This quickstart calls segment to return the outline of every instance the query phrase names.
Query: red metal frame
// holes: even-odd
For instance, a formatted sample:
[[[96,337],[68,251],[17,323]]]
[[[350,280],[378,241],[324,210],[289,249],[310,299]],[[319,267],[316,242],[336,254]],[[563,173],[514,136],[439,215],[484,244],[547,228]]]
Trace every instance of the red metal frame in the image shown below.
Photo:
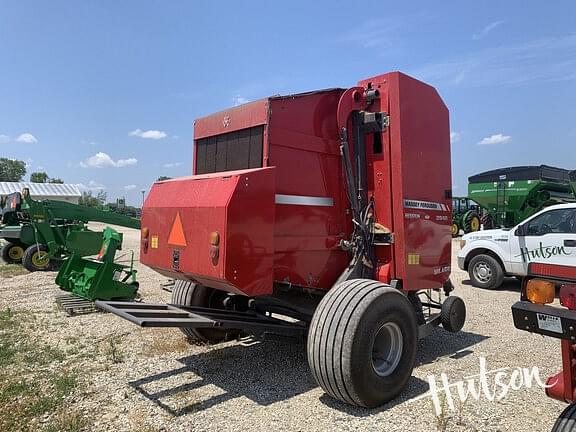
[[[196,176],[155,184],[144,206],[142,225],[156,238],[157,248],[150,247],[140,256],[143,263],[168,276],[194,280],[218,288],[253,296],[271,293],[273,281],[320,289],[329,289],[349,263],[350,255],[338,246],[341,240],[350,238],[352,226],[339,149],[340,129],[348,125],[352,111],[387,112],[390,117],[390,125],[380,136],[382,152],[375,152],[373,146],[376,135],[365,135],[369,196],[375,196],[375,219],[394,233],[394,244],[376,247],[377,277],[384,282],[401,278],[404,289],[413,290],[441,287],[449,278],[451,237],[450,227],[451,185],[448,110],[433,88],[398,72],[372,77],[349,89],[334,89],[260,100],[195,120],[194,140],[264,124],[263,169],[250,170],[247,183],[261,191],[252,198],[239,194],[246,177],[242,171]],[[230,227],[236,223],[246,243],[264,231],[271,232],[271,238],[261,236],[262,254],[245,244],[230,249]],[[177,211],[181,214],[185,234],[190,240],[186,247],[168,245],[166,240]],[[209,233],[218,229],[222,240],[220,247],[221,263],[214,266],[209,261]],[[380,97],[368,102],[365,95],[367,87],[378,91]],[[273,167],[274,180],[266,180],[257,173]],[[226,268],[242,271],[243,283],[239,282],[237,274],[227,273]],[[178,269],[173,264],[175,249],[179,254]],[[411,202],[423,203],[421,208],[406,207]],[[426,207],[426,203],[433,203],[437,208]],[[270,183],[266,189],[261,181]]]

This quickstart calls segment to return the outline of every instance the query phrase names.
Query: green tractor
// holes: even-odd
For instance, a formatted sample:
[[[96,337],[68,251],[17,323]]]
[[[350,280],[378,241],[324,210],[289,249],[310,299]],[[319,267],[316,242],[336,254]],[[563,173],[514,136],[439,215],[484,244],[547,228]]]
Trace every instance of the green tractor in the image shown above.
[[[465,233],[474,232],[480,230],[481,226],[481,218],[480,209],[477,203],[470,199],[465,197],[453,197],[452,202],[452,236],[455,237],[459,235],[462,229]]]
[[[570,182],[570,171],[563,169],[542,165],[540,166],[521,166],[498,169],[485,172],[469,177],[468,196],[476,202],[483,209],[484,215],[481,221],[485,229],[499,227],[508,228],[516,225],[535,213],[547,206],[555,204],[576,202],[576,187],[572,188]],[[572,174],[573,187],[576,183],[576,175]]]
[[[29,271],[52,270],[73,253],[80,257],[94,255],[100,251],[103,239],[102,232],[89,230],[86,224],[91,221],[123,226],[140,229],[140,220],[109,211],[105,211],[60,201],[47,200],[37,201],[31,198],[28,189],[24,189],[22,193],[16,193],[6,196],[0,227],[0,238],[7,242],[1,251],[2,260],[9,264],[20,263]]]

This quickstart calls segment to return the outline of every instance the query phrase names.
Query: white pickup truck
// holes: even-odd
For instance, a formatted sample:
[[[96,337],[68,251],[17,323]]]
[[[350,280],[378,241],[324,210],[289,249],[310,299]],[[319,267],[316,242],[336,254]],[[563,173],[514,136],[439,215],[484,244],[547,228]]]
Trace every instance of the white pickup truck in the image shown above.
[[[459,268],[468,272],[473,286],[489,289],[496,289],[501,285],[505,276],[524,277],[527,273],[529,262],[539,262],[569,266],[576,266],[576,203],[550,206],[533,215],[515,227],[508,229],[495,229],[470,233],[463,236],[460,243],[461,249],[458,254],[458,264]]]

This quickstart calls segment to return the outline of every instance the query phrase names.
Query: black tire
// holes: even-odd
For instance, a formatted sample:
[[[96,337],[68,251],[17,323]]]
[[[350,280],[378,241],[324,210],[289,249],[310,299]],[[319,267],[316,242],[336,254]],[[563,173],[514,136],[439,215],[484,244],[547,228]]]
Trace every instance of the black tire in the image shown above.
[[[224,308],[222,301],[226,296],[225,292],[210,288],[187,281],[177,280],[172,290],[172,304],[184,306],[192,306],[221,309]],[[228,330],[208,328],[199,329],[189,328],[180,328],[190,341],[196,341],[206,343],[214,344],[238,338],[240,334],[239,330]]]
[[[480,220],[484,230],[487,230],[494,229],[495,226],[494,221],[491,215],[489,214],[483,214]]]
[[[401,391],[410,377],[415,363],[418,335],[415,312],[411,303],[401,292],[377,281],[362,279],[355,279],[344,282],[333,288],[324,296],[315,312],[309,329],[307,346],[308,362],[314,378],[324,391],[333,397],[349,404],[365,407],[376,407],[395,398]],[[400,349],[383,352],[395,337]],[[379,345],[382,349],[379,357],[375,348]],[[375,369],[380,366],[380,373]],[[386,361],[381,357],[387,356]]]
[[[486,289],[496,289],[501,286],[504,279],[504,272],[500,263],[492,256],[484,254],[479,254],[472,258],[468,266],[468,273],[473,286]]]
[[[441,323],[445,330],[455,333],[461,330],[465,322],[466,316],[466,309],[464,301],[460,298],[456,296],[450,296],[446,298],[441,307],[441,313],[440,317]]]
[[[52,270],[53,266],[53,260],[47,259],[40,264],[38,258],[39,251],[40,252],[48,253],[48,246],[41,244],[37,245],[35,244],[28,247],[25,251],[22,259],[22,263],[25,268],[30,272],[41,271],[47,271]]]
[[[458,222],[453,221],[452,223],[451,230],[452,237],[454,238],[459,236],[460,230],[461,229],[458,223]]]
[[[24,248],[21,244],[13,243],[8,243],[3,246],[0,253],[3,261],[7,264],[16,264],[21,263],[24,253]]]
[[[464,232],[466,233],[475,232],[480,230],[481,224],[480,218],[476,212],[474,211],[470,211],[465,215],[464,226]]]
[[[572,403],[565,408],[556,421],[551,431],[552,432],[576,432],[576,403]]]

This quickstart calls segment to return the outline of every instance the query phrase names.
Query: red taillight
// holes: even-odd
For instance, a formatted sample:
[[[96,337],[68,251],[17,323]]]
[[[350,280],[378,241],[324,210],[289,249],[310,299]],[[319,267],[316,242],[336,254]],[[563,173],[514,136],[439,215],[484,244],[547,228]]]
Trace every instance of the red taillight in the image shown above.
[[[572,310],[576,310],[576,284],[563,284],[560,289],[560,304]]]

